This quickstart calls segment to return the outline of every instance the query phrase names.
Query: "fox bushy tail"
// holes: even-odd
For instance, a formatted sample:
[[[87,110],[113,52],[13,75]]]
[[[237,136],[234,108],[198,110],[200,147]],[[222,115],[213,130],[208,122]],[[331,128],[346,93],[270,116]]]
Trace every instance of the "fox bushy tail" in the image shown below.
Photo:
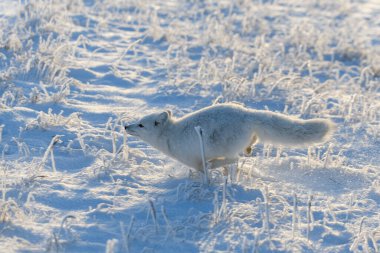
[[[326,119],[314,119],[304,120],[281,114],[267,111],[253,111],[253,117],[254,130],[260,141],[260,142],[285,146],[306,146],[325,142],[330,138],[334,131],[335,127],[334,123]]]

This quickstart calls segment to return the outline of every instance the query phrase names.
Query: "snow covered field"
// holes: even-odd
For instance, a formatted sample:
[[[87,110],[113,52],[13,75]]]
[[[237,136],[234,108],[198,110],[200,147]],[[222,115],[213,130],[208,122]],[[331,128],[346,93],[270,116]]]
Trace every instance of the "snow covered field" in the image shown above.
[[[56,0],[2,0],[0,7],[0,252],[351,252],[380,252],[380,3],[376,0],[250,0],[228,1],[191,0],[187,1],[109,0],[60,1]],[[212,171],[211,185],[202,184],[201,175],[170,159],[138,139],[126,135],[123,126],[145,114],[170,108],[177,117],[211,104],[235,100],[255,109],[278,111],[303,118],[328,117],[338,125],[337,131],[329,143],[307,149],[280,148],[260,145],[254,148],[253,157],[242,157],[237,165],[230,166],[230,174],[226,182],[219,170]]]

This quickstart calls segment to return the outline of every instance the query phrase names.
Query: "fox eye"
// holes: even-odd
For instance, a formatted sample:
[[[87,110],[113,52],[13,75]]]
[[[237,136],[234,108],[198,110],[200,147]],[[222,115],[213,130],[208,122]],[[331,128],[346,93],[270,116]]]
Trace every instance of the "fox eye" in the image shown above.
[[[155,121],[154,124],[156,126],[160,124],[158,121]]]
[[[145,126],[142,124],[137,125],[141,128],[143,128]]]

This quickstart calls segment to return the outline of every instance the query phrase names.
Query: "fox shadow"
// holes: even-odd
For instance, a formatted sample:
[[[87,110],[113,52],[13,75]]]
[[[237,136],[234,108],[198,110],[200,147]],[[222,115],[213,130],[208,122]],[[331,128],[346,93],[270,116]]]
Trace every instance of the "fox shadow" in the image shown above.
[[[359,190],[367,188],[370,186],[370,180],[368,175],[359,169],[348,167],[342,165],[338,166],[324,166],[323,164],[319,164],[312,166],[307,165],[306,159],[302,158],[284,158],[279,162],[269,158],[270,159],[263,159],[253,165],[249,165],[254,172],[255,176],[268,181],[274,181],[288,184],[296,189],[300,188],[307,191],[325,193],[333,196],[337,196]]]

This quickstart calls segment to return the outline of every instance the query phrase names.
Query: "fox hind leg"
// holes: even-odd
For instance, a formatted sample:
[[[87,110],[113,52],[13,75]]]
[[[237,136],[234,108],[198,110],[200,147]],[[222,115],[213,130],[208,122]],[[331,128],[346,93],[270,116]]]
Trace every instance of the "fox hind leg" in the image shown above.
[[[252,148],[253,147],[249,146],[245,148],[244,152],[245,156],[246,154],[247,156],[252,154]]]
[[[244,149],[245,156],[246,154],[247,156],[252,154],[252,150],[253,150],[252,146],[257,143],[258,139],[257,135],[253,135],[251,139],[251,140],[250,144]]]

